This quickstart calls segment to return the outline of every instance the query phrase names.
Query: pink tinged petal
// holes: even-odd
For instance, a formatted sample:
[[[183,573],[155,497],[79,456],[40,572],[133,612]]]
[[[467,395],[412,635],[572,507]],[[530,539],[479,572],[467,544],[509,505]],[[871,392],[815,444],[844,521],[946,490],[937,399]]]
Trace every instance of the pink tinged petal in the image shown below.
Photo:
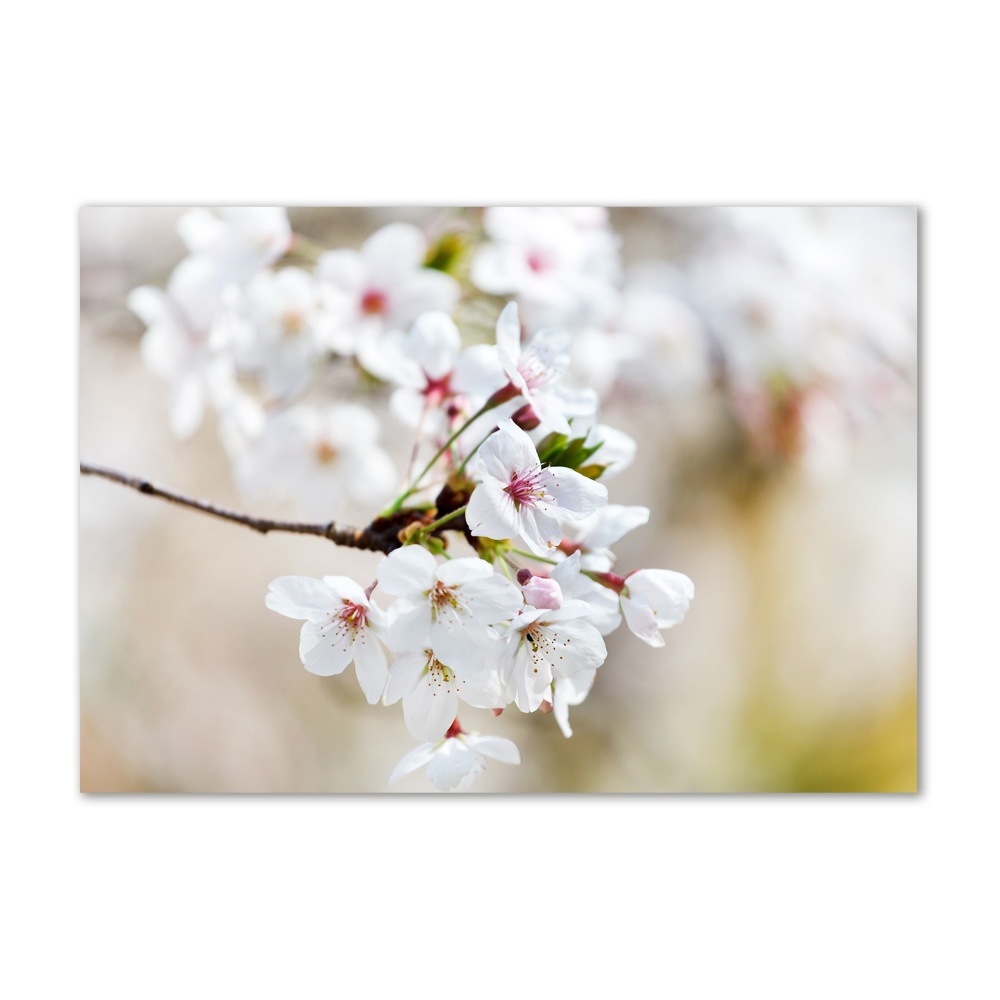
[[[430,552],[418,545],[409,545],[395,550],[386,557],[379,566],[377,573],[379,585],[388,593],[395,596],[407,596],[420,594],[430,589],[434,585],[437,562]]]
[[[683,621],[694,595],[694,584],[686,575],[674,571],[658,569],[645,569],[632,572],[626,579],[626,590],[622,595],[633,601],[642,603],[650,608],[659,628],[668,628]]]
[[[357,678],[369,704],[373,705],[379,702],[385,690],[388,678],[388,670],[385,652],[375,635],[367,629],[360,632],[353,648],[353,652]]]
[[[532,576],[522,589],[525,601],[536,608],[555,609],[559,608],[563,602],[562,589],[556,580],[548,577]]]
[[[474,489],[466,511],[466,521],[473,536],[485,537],[496,540],[502,540],[514,537],[520,533],[521,520],[509,495],[504,492],[504,486],[495,479],[490,478],[485,480]]]
[[[540,387],[558,379],[569,368],[570,362],[571,338],[568,332],[560,328],[548,328],[538,332],[523,352],[519,367],[531,387]]]
[[[622,596],[621,601],[621,607],[627,625],[634,634],[654,648],[665,646],[665,641],[657,626],[656,619],[648,605],[634,601]]]
[[[475,734],[468,734],[459,738],[465,741],[468,746],[480,753],[507,764],[519,765],[521,761],[520,753],[517,747],[511,740],[500,737]]]
[[[594,513],[606,505],[608,493],[607,487],[584,476],[574,470],[560,467],[550,467],[543,471],[540,484],[547,496],[538,502],[537,507],[544,512],[565,520],[580,520]]]
[[[318,622],[326,621],[340,603],[327,585],[322,581],[313,578],[301,576],[285,576],[273,580],[269,586],[269,592],[265,599],[266,606],[284,616]]]
[[[390,785],[428,763],[433,758],[435,751],[435,744],[427,742],[418,746],[404,755],[396,765],[387,781]]]
[[[416,687],[427,665],[427,655],[423,652],[396,657],[388,670],[388,680],[384,691],[383,702],[386,706],[394,704],[406,695],[410,694]]]
[[[408,730],[415,738],[434,741],[442,739],[457,715],[459,702],[453,678],[449,683],[441,669],[430,669],[422,676],[413,691],[403,697],[403,714]]]

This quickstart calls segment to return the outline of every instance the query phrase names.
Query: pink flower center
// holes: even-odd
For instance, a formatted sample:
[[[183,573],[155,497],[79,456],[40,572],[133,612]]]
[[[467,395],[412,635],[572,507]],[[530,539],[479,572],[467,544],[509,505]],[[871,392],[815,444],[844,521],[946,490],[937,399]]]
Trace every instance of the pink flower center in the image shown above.
[[[538,466],[518,473],[512,473],[510,483],[504,490],[511,498],[518,507],[525,505],[533,505],[539,500],[544,499],[547,495],[545,488],[541,485],[542,475],[542,468]]]
[[[355,633],[363,629],[367,626],[367,609],[363,606],[344,599],[343,602],[344,608],[340,611],[339,616],[342,621],[351,631]]]
[[[387,310],[387,296],[383,292],[369,288],[363,295],[361,299],[361,308],[362,312],[368,315],[383,315]]]
[[[548,262],[542,253],[534,251],[528,254],[526,261],[529,268],[535,273],[541,273],[548,268]]]
[[[451,372],[440,378],[433,378],[425,374],[426,384],[423,393],[427,400],[428,405],[437,406],[444,400],[453,395],[450,385]]]

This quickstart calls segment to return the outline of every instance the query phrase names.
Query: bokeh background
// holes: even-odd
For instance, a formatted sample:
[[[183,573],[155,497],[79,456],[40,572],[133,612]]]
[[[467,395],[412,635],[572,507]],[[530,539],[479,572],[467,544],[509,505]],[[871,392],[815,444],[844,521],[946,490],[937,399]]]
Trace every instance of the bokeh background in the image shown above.
[[[674,383],[625,371],[604,389],[602,419],[640,442],[636,463],[609,484],[612,502],[650,506],[651,521],[617,545],[619,572],[641,566],[673,568],[692,577],[697,593],[685,623],[667,632],[665,649],[651,650],[623,628],[608,639],[609,656],[587,701],[572,712],[574,737],[566,741],[550,716],[462,711],[464,726],[513,738],[523,754],[519,768],[491,762],[472,792],[687,792],[916,791],[918,778],[917,216],[909,209],[759,210],[749,221],[707,209],[611,209],[625,267],[654,259],[676,268],[681,288],[697,289],[696,324],[706,338],[707,377]],[[380,555],[336,549],[319,539],[253,533],[89,477],[80,486],[80,788],[96,792],[382,792],[394,763],[413,746],[398,706],[369,708],[351,674],[322,679],[305,672],[296,654],[299,624],[264,609],[268,582],[278,576],[340,574],[371,580]],[[281,510],[241,499],[211,416],[190,441],[176,441],[167,424],[167,388],[145,368],[138,350],[143,327],[125,304],[137,284],[163,284],[186,250],[174,230],[182,208],[86,208],[81,211],[80,457],[239,509],[275,514]],[[845,432],[820,420],[810,426],[808,450],[796,434],[748,432],[747,411],[720,374],[720,347],[770,323],[808,341],[819,321],[842,323],[845,341],[866,324],[892,330],[892,393],[865,380],[851,408],[866,415]],[[357,247],[377,226],[402,219],[434,230],[447,209],[290,209],[294,229],[329,247]],[[646,346],[667,371],[682,359],[691,316],[670,314]],[[853,279],[842,283],[844,311],[811,309],[816,271],[842,273]],[[409,434],[386,416],[384,442],[402,468],[409,451]],[[433,790],[419,772],[392,787],[403,793]],[[742,234],[739,254],[719,253],[720,234]],[[374,511],[346,508],[338,519],[361,525]],[[799,399],[782,388],[783,414],[796,414]],[[831,230],[851,236],[835,242],[844,259],[831,260]],[[771,234],[782,246],[781,268],[774,267]],[[367,401],[384,412],[385,397],[375,389]]]

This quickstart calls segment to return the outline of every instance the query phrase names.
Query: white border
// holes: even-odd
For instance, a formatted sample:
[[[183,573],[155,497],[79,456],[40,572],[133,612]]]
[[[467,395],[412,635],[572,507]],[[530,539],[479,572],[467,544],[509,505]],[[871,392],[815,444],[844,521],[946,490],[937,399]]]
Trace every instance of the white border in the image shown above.
[[[288,3],[256,14],[244,5],[178,3],[162,9],[98,2],[65,11],[17,12],[15,57],[2,68],[10,109],[5,141],[10,205],[2,244],[8,365],[3,403],[8,633],[2,759],[7,805],[4,893],[11,995],[231,996],[499,994],[728,996],[749,991],[792,997],[985,995],[997,980],[990,930],[996,895],[995,737],[996,495],[991,480],[975,481],[994,465],[997,390],[996,195],[994,34],[955,10],[953,24],[929,22],[910,5],[870,2],[823,7],[786,3],[700,4],[696,13],[620,1],[610,9],[558,4],[372,4],[365,15]],[[920,797],[495,799],[82,798],[76,791],[75,576],[75,212],[82,203],[274,201],[298,204],[519,201],[646,203],[917,203],[924,209],[922,788]]]

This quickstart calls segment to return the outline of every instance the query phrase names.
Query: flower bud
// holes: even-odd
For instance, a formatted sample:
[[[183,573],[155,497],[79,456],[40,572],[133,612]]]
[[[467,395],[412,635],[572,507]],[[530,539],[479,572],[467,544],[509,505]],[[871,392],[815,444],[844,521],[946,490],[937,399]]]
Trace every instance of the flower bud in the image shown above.
[[[549,577],[533,576],[527,583],[522,585],[525,600],[534,607],[554,610],[560,608],[563,602],[563,596],[561,588],[557,582]]]
[[[532,579],[533,575],[530,569],[525,567],[518,570],[516,577],[518,584],[523,587]]]
[[[514,423],[524,431],[532,431],[540,425],[540,420],[530,404],[525,404],[513,414],[512,419]]]

